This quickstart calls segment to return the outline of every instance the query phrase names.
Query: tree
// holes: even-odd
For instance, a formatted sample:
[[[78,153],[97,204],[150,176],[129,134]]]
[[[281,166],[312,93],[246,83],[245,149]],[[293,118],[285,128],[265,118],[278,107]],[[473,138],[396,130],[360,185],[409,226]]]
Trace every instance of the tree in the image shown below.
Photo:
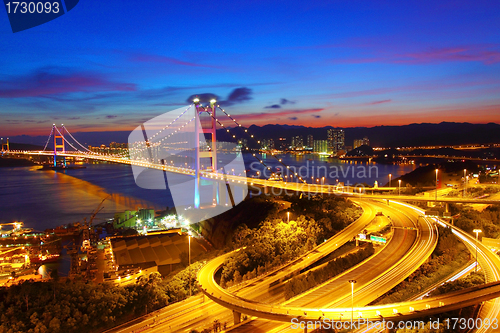
[[[50,331],[55,333],[59,332],[61,327],[61,323],[59,319],[56,317],[55,317],[50,321],[49,325]]]

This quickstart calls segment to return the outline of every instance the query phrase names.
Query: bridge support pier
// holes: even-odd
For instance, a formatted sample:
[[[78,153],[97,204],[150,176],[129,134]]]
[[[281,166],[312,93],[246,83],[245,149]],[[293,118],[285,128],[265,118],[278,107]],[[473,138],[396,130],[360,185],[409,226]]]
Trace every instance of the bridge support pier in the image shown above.
[[[446,203],[445,206],[445,212],[450,212],[449,205],[449,203]]]
[[[221,205],[225,205],[227,204],[227,200],[226,191],[227,193],[226,183],[225,181],[219,181],[218,184],[219,203]]]
[[[240,323],[241,323],[241,313],[239,312],[237,312],[233,310],[233,313],[234,325],[236,325]]]

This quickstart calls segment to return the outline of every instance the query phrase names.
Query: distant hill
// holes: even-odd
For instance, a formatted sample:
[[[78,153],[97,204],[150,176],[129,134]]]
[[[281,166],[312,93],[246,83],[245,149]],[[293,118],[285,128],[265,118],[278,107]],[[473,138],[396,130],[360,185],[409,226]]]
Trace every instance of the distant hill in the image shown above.
[[[43,150],[44,146],[41,146],[32,144],[20,143],[10,142],[9,144],[9,148],[12,150]]]
[[[400,126],[387,126],[344,128],[346,145],[352,146],[355,139],[360,139],[364,137],[369,137],[371,147],[393,147],[439,145],[452,145],[476,143],[480,144],[487,143],[500,143],[500,125],[495,123],[481,124],[461,123],[443,122],[438,124],[423,123],[421,124],[412,124]],[[312,134],[315,140],[325,140],[327,137],[327,130],[334,127],[329,126],[321,128],[315,128],[300,126],[291,127],[280,125],[271,125],[259,126],[253,125],[248,128],[250,132],[259,138],[273,138],[276,143],[278,138],[285,137],[289,140],[293,136],[298,135],[302,136],[305,142],[307,135]],[[239,132],[243,132],[244,128],[235,128],[234,131]],[[221,136],[226,134],[222,131],[217,131]]]
[[[369,137],[371,147],[393,147],[439,145],[452,145],[478,143],[479,144],[500,143],[500,125],[495,123],[481,124],[444,122],[437,124],[426,123],[397,126],[388,126],[364,127],[344,128],[346,145],[352,147],[354,139],[360,139],[364,137]],[[289,143],[291,136],[301,135],[306,143],[306,136],[312,133],[314,140],[327,140],[327,130],[335,127],[329,126],[321,128],[315,128],[293,125],[269,125],[261,126],[251,125],[248,129],[257,139],[274,139],[276,143],[280,137],[285,137]],[[122,143],[127,142],[130,131],[110,131],[108,132],[81,132],[73,133],[76,139],[86,146],[88,145],[97,146],[103,144],[109,145],[112,141]],[[44,146],[48,136],[32,136],[22,135],[10,137],[11,142],[26,143]],[[232,141],[232,137],[228,135],[225,129],[220,129],[216,132],[220,141]],[[238,127],[230,130],[239,136],[245,138],[245,127]]]

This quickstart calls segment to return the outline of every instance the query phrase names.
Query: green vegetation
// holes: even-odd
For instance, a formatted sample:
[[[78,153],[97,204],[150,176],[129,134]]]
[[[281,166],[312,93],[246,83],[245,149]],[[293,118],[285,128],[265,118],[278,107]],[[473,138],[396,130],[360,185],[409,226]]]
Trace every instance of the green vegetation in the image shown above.
[[[500,191],[500,187],[492,185],[474,185],[472,186],[468,186],[465,193],[466,197],[471,197],[473,198],[481,196],[488,194],[492,194],[497,193]],[[462,197],[464,191],[462,190],[451,190],[447,195],[447,196],[454,197]]]
[[[326,265],[322,267],[304,274],[294,277],[285,285],[285,297],[287,300],[308,290],[340,274],[363,261],[375,253],[372,243],[369,243],[365,248],[358,251],[336,259],[331,261]]]
[[[454,281],[448,282],[439,287],[433,291],[430,295],[431,297],[452,292],[455,291],[480,285],[485,283],[485,278],[484,273],[480,271],[481,272],[474,272],[463,278]]]
[[[460,215],[455,222],[455,226],[465,231],[474,236],[473,229],[478,228],[482,230],[482,236],[493,238],[496,238],[500,236],[500,205],[493,205],[488,207],[484,210],[480,212],[473,209],[465,209],[461,211]]]
[[[283,264],[305,253],[343,228],[360,216],[360,209],[347,200],[336,198],[322,198],[318,196],[311,199],[292,197],[292,203],[289,212],[291,212],[290,222],[285,222],[287,218],[287,211],[278,212],[283,218],[268,218],[261,222],[258,228],[250,229],[244,223],[238,227],[233,236],[232,243],[233,249],[247,247],[227,259],[222,270],[220,283],[224,288],[255,277],[273,268]]]
[[[0,310],[1,316],[0,333],[35,332],[41,333],[76,332],[95,332],[132,318],[157,309],[166,305],[170,302],[180,301],[189,295],[189,280],[195,294],[196,288],[196,271],[201,267],[201,263],[196,263],[168,279],[162,280],[161,275],[156,273],[140,277],[135,284],[124,287],[109,283],[100,284],[66,281],[66,283],[46,282],[27,282],[7,288],[0,288]]]
[[[389,304],[404,301],[420,293],[429,287],[451,274],[465,265],[469,259],[469,253],[464,244],[458,240],[458,238],[452,234],[451,229],[447,228],[438,227],[439,233],[439,239],[436,248],[430,258],[405,280],[390,291],[372,303],[375,304]]]

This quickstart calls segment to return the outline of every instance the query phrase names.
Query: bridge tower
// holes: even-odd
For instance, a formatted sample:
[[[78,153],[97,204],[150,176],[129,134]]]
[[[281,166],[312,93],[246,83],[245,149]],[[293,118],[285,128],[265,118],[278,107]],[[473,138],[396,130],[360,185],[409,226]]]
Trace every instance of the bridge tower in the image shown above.
[[[55,124],[53,124],[54,142],[54,167],[58,166],[57,165],[57,156],[58,148],[62,148],[61,152],[65,153],[65,141],[64,137],[57,129]],[[64,165],[66,165],[66,160],[64,156]],[[63,132],[64,131],[64,127],[62,127]],[[60,139],[59,141],[57,140]]]
[[[6,142],[5,144],[2,137],[1,140],[1,151],[4,152],[8,152],[10,151],[9,144],[9,138],[6,138]]]
[[[201,105],[199,99],[195,97],[194,102],[196,122],[195,123],[195,187],[194,204],[196,209],[200,208],[200,175],[201,165],[200,158],[210,158],[210,165],[212,172],[217,173],[217,153],[216,130],[216,100],[212,99],[210,102],[210,106],[204,107]],[[205,134],[211,134],[211,143],[210,148],[207,152],[206,150],[200,151],[200,142],[205,142]],[[200,114],[204,113],[208,113],[211,117],[210,126],[206,128],[203,127],[200,121]],[[219,189],[216,183],[214,185],[214,197],[217,204],[219,204]],[[200,141],[200,134],[204,137]]]

